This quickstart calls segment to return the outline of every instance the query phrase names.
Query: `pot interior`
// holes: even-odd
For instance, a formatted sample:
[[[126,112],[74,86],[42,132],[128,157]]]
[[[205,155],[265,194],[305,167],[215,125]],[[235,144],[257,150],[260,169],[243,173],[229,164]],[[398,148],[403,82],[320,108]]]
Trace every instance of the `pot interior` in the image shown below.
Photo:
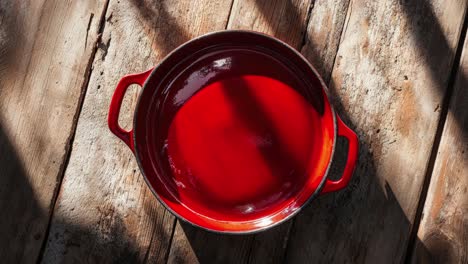
[[[316,194],[325,177],[331,158],[334,139],[334,129],[333,114],[319,78],[302,58],[284,44],[263,35],[245,32],[224,32],[203,37],[186,44],[167,57],[154,71],[145,85],[135,116],[135,143],[138,160],[148,182],[161,201],[172,211],[189,222],[211,230],[227,232],[239,232],[252,231],[267,227],[287,218],[300,208],[312,195]]]

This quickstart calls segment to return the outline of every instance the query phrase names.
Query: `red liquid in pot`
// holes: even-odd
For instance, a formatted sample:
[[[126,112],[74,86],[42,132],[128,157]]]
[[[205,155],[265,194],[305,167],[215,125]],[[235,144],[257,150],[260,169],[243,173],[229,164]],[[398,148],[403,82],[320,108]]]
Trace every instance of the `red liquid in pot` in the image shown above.
[[[314,124],[319,115],[300,94],[284,83],[270,77],[249,75],[221,79],[208,85],[194,95],[179,109],[170,126],[167,141],[169,164],[172,170],[179,198],[187,206],[198,212],[209,211],[208,215],[217,215],[222,219],[246,219],[246,215],[254,216],[258,213],[287,205],[302,188],[308,177],[309,165],[315,137],[319,137],[314,129]]]

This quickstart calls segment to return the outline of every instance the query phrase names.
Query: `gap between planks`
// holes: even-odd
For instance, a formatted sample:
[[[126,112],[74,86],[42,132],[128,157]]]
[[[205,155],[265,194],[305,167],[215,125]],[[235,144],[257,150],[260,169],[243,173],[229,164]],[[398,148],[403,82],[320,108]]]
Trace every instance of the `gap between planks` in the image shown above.
[[[69,163],[75,137],[79,117],[82,110],[91,75],[93,71],[92,65],[94,61],[101,39],[105,26],[105,20],[110,0],[106,0],[103,10],[99,18],[99,24],[96,41],[93,44],[93,48],[86,67],[84,79],[81,89],[80,97],[78,102],[78,106],[73,118],[72,130],[67,142],[65,153],[66,157],[63,164],[61,166],[59,172],[58,182],[55,188],[51,204],[50,205],[50,212],[46,229],[45,234],[36,263],[41,263],[43,258],[48,239],[49,239],[51,225],[54,214],[55,207],[65,173]],[[86,34],[85,41],[87,44],[89,31],[94,15],[91,12]]]
[[[428,193],[428,191],[434,169],[435,163],[437,158],[441,140],[448,114],[450,103],[453,99],[453,92],[458,72],[460,69],[460,63],[464,46],[464,42],[466,37],[468,22],[468,17],[465,10],[464,20],[460,34],[450,74],[446,92],[442,102],[440,119],[439,120],[431,152],[427,165],[423,185],[422,185],[420,197],[412,227],[405,256],[405,263],[411,263],[413,252],[415,248],[417,235],[419,229],[423,211]]]
[[[168,263],[171,249],[175,232],[177,223],[179,221],[177,217],[174,217],[174,219],[172,227],[171,235],[169,241],[169,246],[166,253],[165,258],[165,263]],[[147,263],[146,259],[145,262],[146,263]],[[232,9],[232,6],[231,7]]]

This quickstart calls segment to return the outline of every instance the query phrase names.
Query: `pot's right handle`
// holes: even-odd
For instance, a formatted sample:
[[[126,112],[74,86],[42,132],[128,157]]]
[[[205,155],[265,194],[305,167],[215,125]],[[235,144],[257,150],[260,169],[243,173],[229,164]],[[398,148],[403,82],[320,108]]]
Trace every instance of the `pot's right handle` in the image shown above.
[[[133,130],[127,131],[120,127],[118,120],[119,115],[123,99],[126,91],[130,85],[135,84],[141,85],[142,87],[149,75],[153,69],[151,69],[142,73],[126,75],[119,82],[112,97],[109,109],[108,122],[109,130],[119,138],[134,152],[133,139]]]
[[[338,136],[342,136],[347,138],[348,142],[348,151],[347,160],[342,177],[339,180],[335,181],[327,179],[324,187],[321,193],[323,194],[340,190],[346,187],[351,179],[353,173],[356,165],[358,155],[359,143],[357,135],[347,126],[344,123],[338,115],[336,115],[338,129]]]

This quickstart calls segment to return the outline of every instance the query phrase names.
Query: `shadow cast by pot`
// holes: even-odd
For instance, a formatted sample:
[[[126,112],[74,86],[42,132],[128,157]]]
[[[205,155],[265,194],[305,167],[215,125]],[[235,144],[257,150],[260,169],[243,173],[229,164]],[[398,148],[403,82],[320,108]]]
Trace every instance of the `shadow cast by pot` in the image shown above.
[[[14,135],[15,131],[4,125],[4,115],[0,112],[0,208],[3,213],[0,219],[0,258],[4,262],[15,262],[28,260],[39,254],[39,249],[44,238],[44,234],[47,223],[47,213],[43,212],[29,181],[28,172],[25,168],[22,159],[16,150]],[[5,98],[11,90],[11,75],[16,74],[17,63],[15,59],[20,49],[24,44],[23,20],[21,8],[22,4],[14,1],[0,1],[0,94]],[[38,148],[43,149],[43,141],[39,139],[35,141]]]
[[[27,174],[11,140],[6,131],[0,122],[0,208],[4,213],[0,219],[0,257],[3,261],[10,262],[15,262],[22,259],[28,259],[25,254],[32,254],[36,255],[39,253],[35,249],[40,248],[41,242],[44,238],[45,229],[47,224],[47,216],[42,210],[36,199],[34,192],[30,185]]]
[[[349,127],[358,133],[360,141],[360,148],[358,162],[355,172],[349,186],[345,189],[335,193],[322,196],[307,207],[297,218],[290,237],[287,253],[285,258],[287,262],[299,263],[313,256],[320,256],[321,261],[335,263],[340,263],[344,261],[349,261],[359,263],[365,262],[368,257],[384,259],[404,258],[404,252],[400,252],[398,246],[394,243],[388,244],[388,248],[367,248],[378,245],[378,239],[400,240],[402,234],[409,234],[411,228],[410,223],[395,196],[388,183],[379,181],[374,162],[374,152],[368,143],[373,141],[364,133],[365,129],[357,127],[352,123],[340,105],[335,102],[338,114]],[[346,159],[347,140],[339,140],[336,150],[330,173],[331,178],[340,178]],[[376,236],[365,230],[371,230],[380,235]],[[399,255],[393,255],[398,251]],[[365,243],[365,247],[360,246]]]

